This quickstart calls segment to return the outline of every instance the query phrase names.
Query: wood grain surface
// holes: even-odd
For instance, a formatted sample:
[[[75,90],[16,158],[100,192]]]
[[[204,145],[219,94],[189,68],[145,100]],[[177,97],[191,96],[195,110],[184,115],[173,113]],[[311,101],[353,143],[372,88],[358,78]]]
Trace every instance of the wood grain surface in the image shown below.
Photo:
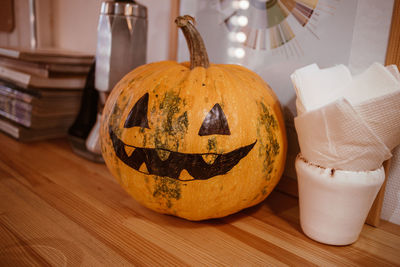
[[[293,266],[312,265],[327,266],[331,265],[348,266],[381,266],[400,265],[400,227],[384,221],[379,228],[365,225],[358,241],[352,245],[339,247],[320,244],[308,238],[303,234],[299,224],[298,199],[275,191],[261,204],[225,218],[200,222],[191,222],[170,216],[158,214],[141,206],[127,194],[123,190],[112,177],[104,165],[89,162],[72,153],[67,141],[62,139],[26,144],[20,143],[0,133],[0,266],[125,266],[129,265],[166,266],[204,265],[209,266],[288,265]]]

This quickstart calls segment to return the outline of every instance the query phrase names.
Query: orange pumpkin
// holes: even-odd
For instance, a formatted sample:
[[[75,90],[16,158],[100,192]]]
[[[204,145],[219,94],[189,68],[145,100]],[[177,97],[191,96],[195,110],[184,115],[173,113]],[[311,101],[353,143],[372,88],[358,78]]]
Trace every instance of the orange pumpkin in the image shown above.
[[[285,129],[279,103],[274,93],[258,75],[241,66],[209,64],[207,55],[202,39],[193,25],[189,16],[177,17],[176,23],[183,31],[190,50],[190,64],[167,61],[148,64],[137,68],[128,74],[117,84],[108,98],[103,113],[100,131],[103,157],[109,169],[125,190],[144,206],[161,213],[171,214],[191,220],[200,220],[225,216],[258,203],[266,198],[278,182],[283,172],[287,147]]]

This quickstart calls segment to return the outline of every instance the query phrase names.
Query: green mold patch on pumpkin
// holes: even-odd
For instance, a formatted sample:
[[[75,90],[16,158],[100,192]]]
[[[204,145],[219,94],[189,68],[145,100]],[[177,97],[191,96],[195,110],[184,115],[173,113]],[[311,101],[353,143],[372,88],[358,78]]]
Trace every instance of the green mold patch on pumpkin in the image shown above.
[[[175,129],[175,125],[174,118],[180,111],[180,107],[182,100],[179,96],[179,94],[175,92],[171,91],[167,92],[166,92],[162,101],[159,106],[162,116],[163,114],[166,118],[162,125],[163,131],[170,135],[176,134],[177,130]]]
[[[154,132],[154,139],[156,148],[161,148],[173,150],[177,151],[178,147],[179,149],[180,142],[184,137],[187,132],[189,124],[188,115],[187,111],[181,111],[181,107],[185,103],[179,95],[179,92],[169,91],[164,94],[164,95],[159,105],[159,110],[160,114],[159,117],[163,119],[161,126],[157,127]]]
[[[204,161],[209,164],[212,164],[218,156],[216,153],[218,153],[217,150],[217,141],[216,137],[211,137],[211,138],[207,140],[207,152],[210,153],[214,153],[212,154],[204,155],[203,158]]]
[[[145,136],[142,140],[142,147],[146,147],[147,143],[147,139]]]
[[[263,187],[261,191],[261,193],[263,196],[267,195],[268,191],[268,186],[267,185]]]
[[[123,95],[121,99],[122,104],[123,103],[127,103],[127,99],[128,100],[126,95]]]
[[[169,210],[172,206],[172,200],[179,200],[181,197],[181,185],[179,181],[172,179],[168,177],[155,176],[154,180],[155,184],[154,186],[153,197],[167,200],[166,205]]]
[[[265,174],[265,178],[267,181],[271,180],[272,175],[274,168],[274,164],[276,156],[280,153],[280,146],[276,134],[278,131],[278,123],[276,119],[268,107],[263,104],[265,103],[259,102],[259,106],[261,111],[258,121],[257,134],[260,140],[261,145],[259,147],[259,156],[264,158],[263,167],[263,171]],[[267,140],[263,140],[260,138],[261,134],[261,129],[265,130],[267,134]]]
[[[120,128],[118,127],[123,110],[118,106],[120,105],[115,104],[112,111],[110,117],[109,115],[108,123],[109,127],[113,130],[116,135],[120,136],[121,132]]]
[[[159,82],[156,86],[154,86],[153,90],[152,88],[152,93],[154,93],[157,97],[156,93],[161,85]]]
[[[257,194],[253,197],[251,201],[254,201],[258,198],[260,194],[259,193]]]
[[[188,119],[187,111],[184,112],[184,113],[177,118],[176,125],[176,130],[179,132],[184,132],[186,133],[189,124]]]
[[[208,139],[207,147],[207,151],[210,153],[211,152],[217,152],[217,141],[216,137],[211,137],[213,138]]]
[[[266,127],[274,129],[277,129],[278,125],[278,123],[275,117],[271,114],[269,109],[263,102],[259,102],[260,105],[262,109],[262,113],[259,115],[261,116],[260,119],[262,121]]]
[[[128,86],[129,86],[135,83],[137,79],[138,78],[134,78],[132,79],[128,82]]]

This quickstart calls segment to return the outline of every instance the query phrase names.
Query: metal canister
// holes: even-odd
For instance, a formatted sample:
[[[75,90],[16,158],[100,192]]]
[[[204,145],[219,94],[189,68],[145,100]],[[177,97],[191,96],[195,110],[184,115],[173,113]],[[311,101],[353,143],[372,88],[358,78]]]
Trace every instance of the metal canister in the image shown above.
[[[133,0],[119,0],[115,1],[106,1],[102,3],[98,27],[95,76],[95,87],[99,92],[99,103],[97,120],[86,140],[86,150],[95,155],[101,155],[100,146],[100,137],[99,133],[101,113],[107,97],[117,82],[123,78],[126,74],[135,68],[146,63],[147,39],[147,30],[148,26],[147,17],[147,8]]]
[[[98,25],[98,30],[96,56],[95,87],[101,92],[110,92],[117,82],[126,74],[135,68],[146,63],[147,31],[148,26],[147,17],[147,8],[144,6],[132,0],[128,0],[120,1],[106,1],[101,4],[101,12]]]

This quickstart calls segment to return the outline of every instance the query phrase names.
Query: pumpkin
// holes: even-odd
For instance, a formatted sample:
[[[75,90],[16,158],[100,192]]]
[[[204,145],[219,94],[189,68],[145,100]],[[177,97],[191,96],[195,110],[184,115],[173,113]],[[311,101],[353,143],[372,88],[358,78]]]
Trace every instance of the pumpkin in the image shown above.
[[[106,102],[103,112],[100,129],[102,153],[107,166],[113,175],[127,192],[141,204],[157,212],[174,215],[191,220],[200,220],[225,216],[256,204],[265,199],[278,182],[283,172],[287,147],[285,129],[279,102],[271,89],[257,74],[241,66],[235,65],[215,65],[210,63],[201,37],[193,25],[194,19],[188,16],[177,17],[175,22],[182,30],[187,41],[190,53],[190,63],[179,63],[172,61],[152,63],[138,67],[126,75],[113,89]]]

